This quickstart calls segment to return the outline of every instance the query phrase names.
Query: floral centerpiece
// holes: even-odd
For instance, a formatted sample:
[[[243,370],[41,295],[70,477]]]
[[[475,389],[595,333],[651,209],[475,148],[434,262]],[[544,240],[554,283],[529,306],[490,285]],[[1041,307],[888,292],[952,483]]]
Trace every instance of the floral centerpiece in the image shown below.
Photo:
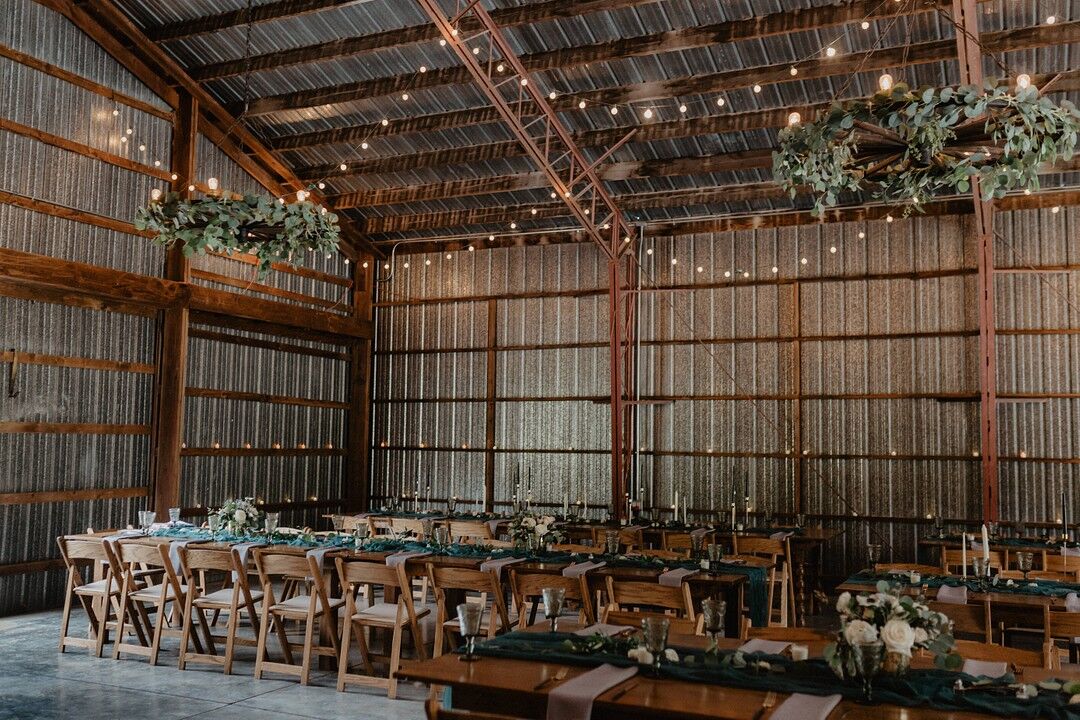
[[[887,673],[900,674],[907,670],[914,650],[926,650],[935,654],[935,662],[940,668],[957,669],[962,659],[952,651],[955,645],[952,633],[952,623],[946,615],[930,610],[926,604],[909,596],[902,596],[892,590],[886,581],[877,583],[877,593],[854,595],[846,591],[839,596],[836,607],[841,619],[841,626],[835,642],[825,647],[824,656],[832,670],[841,678],[855,678],[860,676],[859,658],[856,649],[870,645],[880,646],[881,670]]]
[[[250,497],[229,499],[218,509],[209,514],[219,519],[221,524],[229,533],[240,536],[263,530],[263,513],[257,506],[254,498]]]
[[[550,515],[542,515],[526,512],[520,512],[510,522],[510,536],[515,544],[519,544],[531,549],[542,547],[547,544],[564,542],[565,534],[555,527],[555,517]]]

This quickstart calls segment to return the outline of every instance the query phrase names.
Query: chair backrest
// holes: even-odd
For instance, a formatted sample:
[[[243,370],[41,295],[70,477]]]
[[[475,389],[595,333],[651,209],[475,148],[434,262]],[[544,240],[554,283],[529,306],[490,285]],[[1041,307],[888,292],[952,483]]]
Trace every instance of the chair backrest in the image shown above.
[[[948,574],[953,567],[960,568],[963,562],[963,551],[958,549],[943,548],[941,553],[942,563],[942,569]],[[989,554],[991,568],[1002,569],[1004,566],[1004,553],[1000,551],[991,551]],[[971,567],[973,560],[978,552],[981,557],[981,551],[968,549],[967,554],[968,567]]]
[[[62,555],[70,564],[76,561],[89,562],[97,561],[104,562],[110,562],[111,556],[102,538],[72,538],[61,536],[56,539]]]
[[[205,571],[216,571],[227,572],[235,570],[233,555],[231,548],[223,547],[202,547],[198,545],[183,546],[178,550],[185,577],[192,577],[195,573]]]
[[[342,586],[377,585],[393,588],[401,588],[408,585],[408,578],[402,576],[401,565],[390,567],[383,563],[347,558],[339,555],[336,559],[338,576]]]
[[[565,544],[556,544],[552,545],[552,551],[557,552],[562,552],[582,554],[594,554],[603,552],[603,548],[599,548],[594,546],[579,544],[563,543]]]
[[[1043,667],[1046,659],[1041,651],[1018,649],[995,644],[965,640],[956,640],[956,651],[964,659],[994,662],[1007,662],[1010,666],[1023,667]]]
[[[1041,570],[1036,571],[1029,571],[1027,574],[1027,580],[1047,580],[1060,582],[1073,583],[1078,582],[1077,573],[1071,573]],[[1000,570],[999,575],[1003,580],[1024,580],[1024,573],[1017,570]]]
[[[602,622],[613,625],[622,625],[640,628],[644,618],[649,617],[663,618],[669,620],[669,632],[673,634],[686,635],[700,635],[703,631],[703,617],[699,616],[697,621],[684,618],[676,617],[657,612],[616,610],[609,607],[604,612],[602,616]]]
[[[684,582],[678,587],[670,587],[654,582],[616,580],[610,574],[606,579],[610,610],[624,610],[628,608],[659,608],[676,611],[692,621],[696,618],[689,586]]]
[[[391,519],[391,527],[394,532],[399,534],[407,532],[410,532],[418,538],[424,539],[424,525],[422,520],[411,518],[401,518],[395,517]]]
[[[524,611],[528,601],[540,597],[544,588],[564,588],[566,599],[581,602],[587,621],[591,623],[595,618],[592,607],[587,581],[584,575],[574,578],[565,577],[560,574],[554,574],[523,570],[519,570],[510,565],[509,571],[511,591],[519,616],[519,626],[523,628],[527,625],[528,613]]]
[[[752,555],[760,557],[767,557],[775,562],[777,558],[787,558],[787,541],[765,537],[751,536],[744,536],[736,534],[733,539],[734,551],[736,555]]]
[[[163,567],[168,563],[168,551],[169,543],[165,542],[153,544],[147,544],[132,542],[119,542],[112,544],[116,559],[123,565],[138,564],[154,567]]]
[[[469,521],[455,521],[451,520],[449,524],[450,537],[454,539],[469,538],[493,539],[489,525],[485,522]]]
[[[1080,557],[1076,556],[1063,556],[1057,553],[1048,553],[1043,553],[1043,570],[1050,571],[1066,574],[1074,578],[1073,582],[1080,581]]]
[[[393,528],[392,518],[384,516],[374,516],[368,518],[371,536],[389,534]]]
[[[446,608],[445,590],[461,590],[487,594],[491,598],[502,628],[509,629],[509,617],[505,604],[503,590],[498,571],[483,571],[478,569],[457,567],[438,567],[430,562],[426,564],[428,577],[436,596],[436,600],[440,608]],[[452,608],[447,609],[452,612]]]
[[[272,605],[276,603],[273,587],[274,578],[307,578],[310,582],[311,609],[315,609],[316,597],[321,607],[328,608],[328,597],[322,569],[315,558],[307,556],[307,551],[277,547],[261,547],[253,549],[255,566],[258,573],[265,598],[263,602]]]
[[[680,551],[657,549],[647,549],[643,548],[632,551],[632,555],[655,558],[665,560],[684,560],[688,558],[688,551]]]
[[[688,551],[692,549],[692,537],[691,533],[677,532],[665,532],[663,535],[663,549],[670,551]],[[712,533],[708,533],[702,538],[703,546],[707,545],[713,541]]]
[[[1047,610],[1044,614],[1046,638],[1066,638],[1071,642],[1073,638],[1080,637],[1080,612],[1071,612],[1051,611]]]
[[[788,627],[751,627],[746,630],[749,639],[761,639],[796,642],[800,643],[811,642],[828,642],[833,639],[832,635],[808,628]]]
[[[367,517],[360,517],[353,515],[343,515],[342,518],[342,530],[345,532],[352,532],[358,525],[368,525],[369,523]]]
[[[946,615],[953,623],[954,632],[960,632],[983,636],[988,643],[991,638],[990,634],[991,628],[989,603],[985,601],[977,603],[958,604],[943,602],[931,601],[926,604],[932,610]]]
[[[915,563],[877,563],[874,568],[877,573],[905,573],[916,572],[925,575],[940,575],[943,569],[939,566],[919,564]]]

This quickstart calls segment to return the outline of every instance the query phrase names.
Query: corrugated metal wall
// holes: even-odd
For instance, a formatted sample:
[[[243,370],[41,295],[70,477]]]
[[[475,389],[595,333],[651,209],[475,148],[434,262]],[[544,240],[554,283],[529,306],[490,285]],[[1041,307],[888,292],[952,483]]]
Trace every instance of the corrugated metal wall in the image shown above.
[[[976,275],[968,217],[942,217],[810,226],[647,240],[643,257],[644,287],[701,286],[687,291],[644,292],[641,307],[639,389],[647,400],[640,414],[641,482],[652,504],[668,506],[675,490],[703,511],[726,507],[733,477],[747,477],[754,510],[792,513],[795,506],[796,454],[800,454],[805,511],[846,532],[834,545],[848,568],[859,567],[868,537],[891,545],[896,559],[915,559],[919,527],[886,519],[925,519],[928,514],[974,519],[981,515],[978,412]],[[588,495],[590,504],[608,503],[608,406],[593,401],[608,394],[605,257],[588,245],[563,245],[397,258],[393,280],[380,286],[375,401],[374,495],[397,494],[431,471],[439,497],[454,477],[458,494],[482,497],[488,296],[498,296],[497,321],[496,499],[508,498],[517,466],[531,470],[537,500],[560,504],[564,493]],[[1077,393],[1080,356],[1073,342],[1080,323],[1077,272],[997,275],[999,392]],[[1079,431],[1071,420],[1080,400],[1065,398],[1001,404],[1002,518],[1053,521],[1057,511],[1042,501],[1072,484]],[[1040,266],[1076,263],[1080,241],[1065,231],[1076,210],[1000,214],[1000,232]],[[1049,328],[1048,335],[1008,335],[1010,328]],[[1001,240],[996,252],[1001,266],[1017,265]],[[795,447],[795,422],[801,416],[801,446]]]

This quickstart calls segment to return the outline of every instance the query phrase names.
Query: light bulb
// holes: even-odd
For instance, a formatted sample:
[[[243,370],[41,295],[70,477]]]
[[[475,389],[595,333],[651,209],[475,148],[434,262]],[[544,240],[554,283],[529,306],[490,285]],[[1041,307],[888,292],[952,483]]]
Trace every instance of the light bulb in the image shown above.
[[[326,186],[324,182],[319,182],[317,185],[318,189],[322,190],[325,189]]]
[[[836,56],[837,52],[836,48],[832,46],[826,47],[825,54],[826,56],[831,58]]]
[[[385,118],[381,121],[382,126],[384,126],[384,127],[389,125],[389,120]]]
[[[209,177],[207,180],[207,187],[212,191],[216,191],[219,186],[219,180],[215,177]]]
[[[296,198],[298,202],[305,202],[308,196],[308,192],[304,190],[299,190],[296,194]]]
[[[439,42],[440,46],[441,46],[445,47],[446,43],[446,40],[444,39],[440,39]]]
[[[139,146],[139,150],[142,152],[146,152],[146,148],[145,144],[140,144]]]
[[[722,97],[718,98],[716,102],[718,106],[723,107],[726,103],[725,99]]]
[[[520,82],[521,86],[523,86],[523,87],[528,85],[528,79],[526,78],[522,78]]]
[[[1056,214],[1060,212],[1060,206],[1054,206],[1050,209],[1052,213]]]
[[[155,167],[160,167],[161,163],[161,161],[155,159],[153,164],[154,164]]]
[[[510,229],[516,229],[517,227],[517,226],[516,222],[511,222],[510,225]]]
[[[469,252],[474,252],[475,250],[474,246],[473,245],[469,245],[467,249],[468,249]]]
[[[648,248],[646,251],[646,254],[651,256],[653,253],[654,252],[652,248]]]
[[[797,76],[798,74],[798,69],[794,66],[792,66],[789,71],[790,75],[793,76]]]
[[[384,270],[389,270],[390,268],[390,267],[389,263],[384,264]]]
[[[617,115],[618,113],[618,109],[617,107],[613,107],[610,109],[610,113],[613,115]]]
[[[161,190],[157,188],[153,188],[150,193],[150,196],[153,201],[159,200],[162,194]]]
[[[800,262],[803,266],[804,265],[808,264],[808,259],[804,257],[800,259]]]
[[[680,113],[686,113],[687,111],[687,105],[683,104],[679,106],[679,109]]]
[[[118,109],[114,109],[111,114],[115,117],[119,115],[119,111]]]
[[[891,223],[895,220],[894,219],[892,215],[890,214],[886,216],[886,222]]]
[[[446,257],[447,260],[451,260],[452,259],[452,255],[451,253],[447,253],[445,257]]]
[[[123,143],[127,143],[127,139],[128,140],[126,136],[121,136],[120,138],[120,142]]]
[[[893,77],[888,73],[883,73],[878,79],[878,85],[881,90],[886,92],[892,89],[893,85]]]
[[[369,149],[369,143],[365,141],[361,143],[361,147],[364,151],[365,150]]]
[[[677,258],[672,258],[671,260],[671,264],[674,265],[678,264],[677,263]]]
[[[427,67],[422,65],[421,67],[420,65],[419,72],[422,73],[426,73],[427,71]]]
[[[1019,74],[1016,80],[1016,84],[1019,89],[1027,89],[1031,84],[1031,77],[1027,74]]]
[[[776,274],[777,272],[778,274],[778,268],[777,266],[773,266],[771,269],[772,273]]]
[[[553,192],[550,193],[550,197],[553,199],[557,199],[557,193],[553,191]]]
[[[403,267],[406,269],[408,269],[410,265],[409,262],[405,262],[404,264],[403,262]]]
[[[829,250],[829,251],[831,254],[835,254],[837,252],[837,248],[835,246],[831,246]]]
[[[730,278],[731,276],[731,272],[728,270],[727,269],[724,273],[724,277],[726,278]]]
[[[869,22],[864,20],[860,25],[861,29],[865,30],[869,29],[870,25],[870,23]]]
[[[643,113],[643,115],[646,119],[650,119],[653,117],[653,113],[652,109],[645,109]]]
[[[557,94],[555,91],[551,91],[548,96],[550,100],[555,100],[557,96]]]
[[[488,238],[489,242],[493,242],[495,240],[495,236],[490,234]]]
[[[531,214],[534,215],[535,215],[539,212],[538,211],[536,208],[532,208],[531,210]]]
[[[178,179],[178,175],[176,173],[172,173],[170,177],[172,181],[176,181]]]
[[[705,270],[704,269],[701,265],[696,268],[696,272],[701,273]]]
[[[187,189],[188,189],[189,192],[194,192],[195,190],[195,186],[193,185],[189,185]]]
[[[1057,19],[1055,15],[1049,15],[1046,19],[1046,24],[1055,24]]]
[[[499,63],[496,67],[497,72],[501,73],[505,71],[505,66],[501,63]]]
[[[431,260],[429,259],[425,261],[425,265],[430,266],[431,264]]]
[[[410,98],[409,97],[408,93],[403,93],[401,97],[402,101],[406,101]]]
[[[126,129],[125,132],[127,135],[132,135],[133,133],[133,129],[129,127],[129,128]]]
[[[800,113],[796,112],[791,112],[788,117],[788,125],[793,126],[798,125],[801,121],[801,117]]]
[[[863,239],[866,237],[865,232],[861,231],[858,234],[858,238]]]
[[[345,163],[341,163],[339,167],[341,171],[346,171],[347,169],[347,164]]]
[[[752,89],[754,93],[759,93],[762,91],[762,87],[760,84],[755,84]]]
[[[458,31],[457,28],[453,28],[451,32],[451,35],[455,37],[458,35]]]
[[[586,103],[584,100],[580,100],[578,104],[579,109],[585,109],[586,105]]]
[[[479,55],[480,51],[480,48],[478,47],[474,47],[472,51],[474,55]]]

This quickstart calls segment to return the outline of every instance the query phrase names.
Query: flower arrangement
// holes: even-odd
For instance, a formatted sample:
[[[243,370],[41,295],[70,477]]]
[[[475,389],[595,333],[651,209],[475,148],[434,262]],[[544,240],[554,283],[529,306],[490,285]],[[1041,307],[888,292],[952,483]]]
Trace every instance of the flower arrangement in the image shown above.
[[[250,497],[229,499],[218,509],[210,513],[211,516],[216,516],[224,528],[233,535],[240,536],[263,530],[263,513],[257,506],[254,498]]]
[[[955,645],[952,633],[952,623],[946,615],[930,610],[926,604],[909,596],[903,596],[891,590],[888,582],[880,581],[877,585],[877,593],[854,595],[848,592],[841,593],[836,605],[842,623],[835,642],[825,647],[824,656],[832,670],[841,678],[852,678],[860,676],[855,647],[880,643],[882,654],[882,671],[899,675],[907,669],[913,650],[926,650],[935,654],[935,664],[946,669],[958,669],[962,659],[952,651]]]
[[[329,254],[337,249],[340,231],[336,215],[306,199],[287,204],[268,196],[246,195],[238,198],[217,194],[198,199],[185,199],[179,193],[170,192],[154,199],[149,205],[138,210],[135,221],[136,229],[153,231],[157,243],[167,246],[180,244],[185,257],[212,252],[253,254],[259,260],[258,269],[261,278],[269,271],[274,261],[289,262],[306,251]]]
[[[538,548],[550,543],[562,543],[566,535],[555,527],[555,517],[550,515],[542,515],[526,512],[520,512],[512,519],[509,526],[511,539],[517,544],[522,544],[529,548]]]

